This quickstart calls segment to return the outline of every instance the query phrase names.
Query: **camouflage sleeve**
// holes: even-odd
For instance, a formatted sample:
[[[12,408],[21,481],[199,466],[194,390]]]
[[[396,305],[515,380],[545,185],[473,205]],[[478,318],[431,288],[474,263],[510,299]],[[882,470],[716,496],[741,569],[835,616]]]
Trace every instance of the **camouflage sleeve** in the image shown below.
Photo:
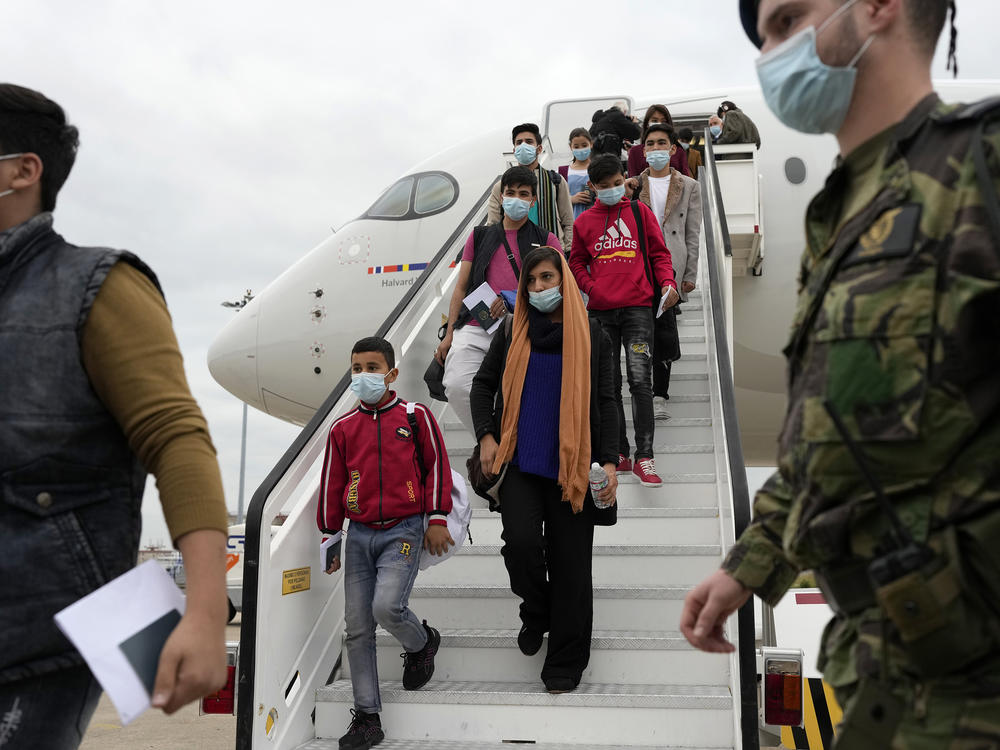
[[[752,590],[764,601],[773,606],[778,602],[797,576],[798,570],[785,556],[782,545],[782,536],[791,503],[791,491],[779,473],[775,472],[756,495],[754,501],[754,519],[737,541],[724,560],[722,568],[736,579]]]

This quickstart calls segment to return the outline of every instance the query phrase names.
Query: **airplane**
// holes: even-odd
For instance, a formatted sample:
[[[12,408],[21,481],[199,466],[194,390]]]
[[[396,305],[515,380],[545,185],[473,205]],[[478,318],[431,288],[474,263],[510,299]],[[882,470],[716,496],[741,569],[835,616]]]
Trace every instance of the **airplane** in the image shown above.
[[[473,225],[482,221],[486,211],[477,207],[502,172],[514,163],[508,127],[457,144],[426,159],[389,186],[361,216],[339,228],[248,302],[213,341],[207,357],[212,376],[233,395],[263,412],[296,424],[306,424],[347,370],[352,342],[377,330],[439,250],[451,247],[456,257]],[[747,465],[774,465],[777,436],[785,408],[785,364],[781,351],[786,342],[795,302],[796,277],[804,241],[803,217],[809,200],[821,187],[837,156],[835,138],[804,135],[782,125],[768,109],[757,87],[661,96],[636,101],[626,95],[552,101],[546,105],[540,125],[543,135],[542,167],[553,169],[570,161],[568,134],[573,127],[588,126],[594,111],[624,100],[637,115],[654,102],[668,106],[676,125],[702,129],[724,99],[734,101],[758,126],[762,143],[741,190],[750,192],[752,226],[745,227],[750,247],[746,267],[735,270],[733,279],[734,373],[744,457]],[[944,101],[972,101],[1000,93],[999,81],[942,81],[935,86]],[[723,192],[725,204],[748,203],[748,196]]]

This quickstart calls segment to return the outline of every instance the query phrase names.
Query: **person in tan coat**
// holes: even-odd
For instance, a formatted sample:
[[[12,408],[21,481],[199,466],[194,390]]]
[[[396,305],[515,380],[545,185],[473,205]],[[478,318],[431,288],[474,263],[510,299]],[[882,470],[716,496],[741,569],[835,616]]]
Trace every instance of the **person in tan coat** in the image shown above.
[[[675,276],[681,297],[681,303],[667,310],[655,320],[653,342],[653,399],[654,419],[669,419],[667,404],[672,363],[681,357],[676,316],[682,314],[681,307],[696,286],[701,223],[701,199],[699,183],[669,166],[671,157],[678,148],[678,139],[674,130],[667,125],[654,125],[649,127],[644,137],[644,146],[649,167],[639,175],[635,196],[652,210],[662,229],[666,246],[670,252]]]

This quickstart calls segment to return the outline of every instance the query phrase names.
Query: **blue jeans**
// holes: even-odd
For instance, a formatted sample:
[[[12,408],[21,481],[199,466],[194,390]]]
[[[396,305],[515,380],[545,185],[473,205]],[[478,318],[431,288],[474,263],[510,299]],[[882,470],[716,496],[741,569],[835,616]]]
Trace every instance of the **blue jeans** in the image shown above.
[[[344,546],[347,649],[356,709],[368,713],[381,712],[376,655],[375,633],[376,625],[381,626],[396,638],[407,652],[417,652],[427,644],[427,632],[420,621],[408,607],[408,599],[418,571],[424,533],[423,516],[418,513],[385,530],[376,530],[359,523],[351,523]]]
[[[635,459],[653,458],[653,433],[654,425],[652,401],[652,366],[653,312],[650,306],[621,308],[603,311],[590,311],[590,317],[599,321],[610,338],[616,359],[622,346],[625,347],[627,376],[632,398],[632,408],[636,447]],[[619,417],[619,452],[626,457],[630,457],[630,451],[623,408],[621,367],[615,362],[615,392]]]
[[[95,710],[101,694],[101,687],[84,664],[0,684],[0,750],[72,750],[78,747]]]

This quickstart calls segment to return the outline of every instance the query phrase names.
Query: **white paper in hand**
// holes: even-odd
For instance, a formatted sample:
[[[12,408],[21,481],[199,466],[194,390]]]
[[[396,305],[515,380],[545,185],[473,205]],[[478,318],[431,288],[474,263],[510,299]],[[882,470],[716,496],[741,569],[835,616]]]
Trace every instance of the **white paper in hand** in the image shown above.
[[[117,709],[123,725],[129,724],[151,706],[150,669],[154,672],[163,644],[186,609],[184,595],[159,564],[151,560],[118,577],[55,615],[56,624],[79,651]]]
[[[489,309],[498,296],[486,281],[484,282],[463,299],[464,304],[478,324],[488,333],[492,333],[503,319],[494,319],[489,313]]]
[[[663,295],[655,317],[658,318],[669,308],[667,306],[672,300],[677,299],[678,295],[676,291],[673,287],[668,287],[668,291],[667,294]]]

